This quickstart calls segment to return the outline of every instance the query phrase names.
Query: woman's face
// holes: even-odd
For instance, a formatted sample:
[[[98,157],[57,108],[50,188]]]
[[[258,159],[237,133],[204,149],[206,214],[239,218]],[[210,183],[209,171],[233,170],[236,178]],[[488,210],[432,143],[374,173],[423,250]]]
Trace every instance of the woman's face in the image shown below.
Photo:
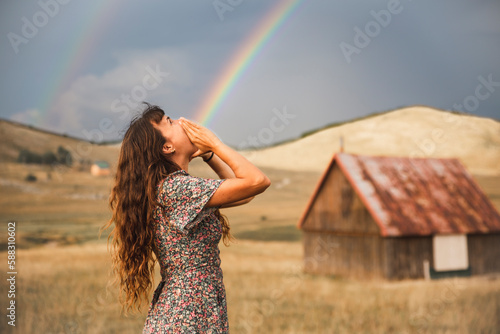
[[[193,154],[197,151],[197,147],[190,141],[185,131],[179,123],[178,120],[174,120],[169,117],[164,115],[162,119],[159,124],[153,124],[154,127],[158,129],[166,140],[166,144],[170,150],[175,148],[175,153],[185,154],[190,157]]]

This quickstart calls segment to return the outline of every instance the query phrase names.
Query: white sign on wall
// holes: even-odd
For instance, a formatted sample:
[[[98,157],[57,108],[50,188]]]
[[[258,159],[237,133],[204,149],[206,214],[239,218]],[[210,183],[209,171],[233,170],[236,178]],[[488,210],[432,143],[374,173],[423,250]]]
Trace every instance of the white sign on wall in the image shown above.
[[[433,247],[434,269],[437,271],[464,270],[469,267],[468,256],[467,239],[467,235],[435,235],[433,238]]]

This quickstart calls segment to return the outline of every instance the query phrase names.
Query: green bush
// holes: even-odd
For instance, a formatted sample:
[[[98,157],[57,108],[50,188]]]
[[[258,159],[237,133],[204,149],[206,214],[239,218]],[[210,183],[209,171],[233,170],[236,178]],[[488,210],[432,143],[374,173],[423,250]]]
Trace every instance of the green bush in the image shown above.
[[[37,181],[37,177],[34,175],[30,173],[31,174],[29,174],[25,177],[25,181],[31,182],[35,182]]]
[[[51,165],[62,164],[67,166],[71,166],[73,162],[72,156],[70,152],[61,146],[59,146],[56,153],[48,151],[41,155],[30,151],[26,149],[20,150],[18,157],[17,162],[28,164],[40,164]]]
[[[57,161],[62,164],[69,166],[71,166],[73,162],[71,153],[63,147],[61,146],[59,146],[57,152]]]
[[[58,161],[58,159],[56,155],[52,152],[48,151],[42,155],[42,164],[47,164],[49,165],[54,163]]]
[[[42,156],[38,154],[25,149],[24,149],[20,151],[18,158],[18,162],[25,163],[38,163],[38,164],[42,163]]]

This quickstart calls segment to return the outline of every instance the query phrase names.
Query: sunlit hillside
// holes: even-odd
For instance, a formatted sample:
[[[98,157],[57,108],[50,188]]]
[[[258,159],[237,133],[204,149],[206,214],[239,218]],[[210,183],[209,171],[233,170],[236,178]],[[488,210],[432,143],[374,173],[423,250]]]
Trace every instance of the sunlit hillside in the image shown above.
[[[118,150],[117,145],[98,145],[74,138],[45,131],[32,127],[0,119],[0,162],[16,162],[21,150],[27,150],[39,154],[43,154],[47,152],[56,152],[60,146],[71,153],[75,166],[84,161],[106,160],[112,164],[116,161]]]
[[[258,166],[280,169],[317,172],[323,170],[335,152],[339,152],[342,138],[344,151],[353,154],[423,157],[458,157],[473,174],[500,175],[500,121],[467,114],[458,114],[423,106],[412,106],[383,113],[319,130],[310,132],[307,136],[279,145],[257,150],[245,151],[245,155]],[[49,133],[0,119],[0,160],[9,162],[16,161],[20,150],[28,148],[33,151],[42,154],[47,151],[54,151],[61,145],[71,152],[75,162],[86,159],[95,160],[107,160],[113,164],[117,157],[119,145],[98,145],[72,138]]]
[[[323,171],[335,152],[339,152],[342,138],[345,152],[354,154],[420,157],[458,157],[473,174],[500,174],[500,121],[466,114],[458,114],[422,106],[414,106],[396,110],[321,130],[300,139],[269,148],[245,152],[246,156],[255,163],[261,166],[290,170]]]

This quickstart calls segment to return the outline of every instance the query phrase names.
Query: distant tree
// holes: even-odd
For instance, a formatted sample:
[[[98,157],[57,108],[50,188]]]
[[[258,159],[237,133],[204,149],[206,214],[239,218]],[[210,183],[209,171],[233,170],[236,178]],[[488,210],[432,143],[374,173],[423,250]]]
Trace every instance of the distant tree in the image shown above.
[[[63,147],[59,146],[56,153],[48,151],[41,155],[33,152],[27,149],[21,149],[17,158],[17,162],[28,164],[40,164],[53,165],[60,164],[70,166],[73,164],[73,159],[71,153]]]
[[[39,164],[42,163],[42,156],[26,149],[22,149],[19,154],[18,158],[18,162],[24,163],[28,164],[35,163]]]
[[[17,160],[17,162],[22,163],[28,163],[28,157],[29,151],[25,149],[21,149],[23,150],[20,150]]]
[[[61,146],[59,146],[57,150],[57,161],[62,164],[69,166],[71,166],[73,162],[73,159],[71,153],[63,147]]]
[[[58,161],[57,155],[50,151],[46,151],[42,156],[42,164],[50,165]]]

